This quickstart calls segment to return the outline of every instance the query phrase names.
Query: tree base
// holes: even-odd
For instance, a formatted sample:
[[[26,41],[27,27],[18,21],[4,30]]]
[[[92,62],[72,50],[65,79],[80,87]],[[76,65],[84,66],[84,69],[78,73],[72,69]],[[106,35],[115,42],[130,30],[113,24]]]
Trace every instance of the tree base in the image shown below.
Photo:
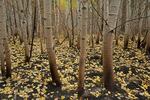
[[[11,74],[10,73],[6,73],[6,78],[11,78]]]
[[[28,62],[29,64],[30,60],[30,59],[27,55],[25,58],[25,62]]]
[[[58,81],[54,82],[56,83],[56,87],[62,87],[62,83]]]
[[[81,97],[84,93],[85,92],[84,88],[78,88],[77,91],[78,93],[78,97]]]

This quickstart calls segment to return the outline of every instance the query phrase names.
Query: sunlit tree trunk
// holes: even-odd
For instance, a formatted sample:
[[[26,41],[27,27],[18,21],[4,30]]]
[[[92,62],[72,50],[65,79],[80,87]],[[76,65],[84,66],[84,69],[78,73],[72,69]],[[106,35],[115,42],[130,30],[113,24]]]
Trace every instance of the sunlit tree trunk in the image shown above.
[[[52,34],[53,32],[53,28],[52,24],[53,22],[51,16],[52,18],[52,14],[50,10],[52,6],[51,3],[52,5],[52,1],[48,0],[44,0],[44,15],[45,21],[44,23],[45,27],[45,31],[46,45],[48,56],[49,63],[50,67],[50,71],[51,73],[52,79],[56,84],[57,86],[61,86],[61,83],[59,75],[57,70],[56,57],[55,52],[53,48],[53,38]]]

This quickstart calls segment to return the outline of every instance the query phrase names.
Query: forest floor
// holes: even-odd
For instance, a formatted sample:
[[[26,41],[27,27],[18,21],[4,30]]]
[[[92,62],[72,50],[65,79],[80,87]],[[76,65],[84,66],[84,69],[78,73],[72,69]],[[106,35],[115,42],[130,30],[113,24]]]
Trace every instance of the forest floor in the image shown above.
[[[79,51],[75,48],[69,48],[66,41],[61,45],[56,45],[55,49],[57,58],[58,70],[61,78],[62,84],[62,88],[56,88],[52,82],[48,62],[48,58],[46,54],[40,54],[40,48],[39,39],[35,39],[34,46],[33,57],[30,63],[24,63],[24,54],[23,43],[21,46],[18,40],[15,44],[11,42],[10,44],[12,64],[12,77],[5,81],[4,82],[0,76],[0,100],[5,99],[13,99],[18,100],[29,99],[39,99],[44,100],[44,98],[49,99],[77,99],[77,93],[78,73]],[[103,70],[101,58],[102,43],[101,43],[93,48],[88,47],[87,52],[86,68],[85,81],[85,93],[82,97],[92,99],[120,100],[118,99],[124,100],[133,99],[146,100],[150,99],[150,59],[145,55],[144,51],[135,48],[135,43],[130,42],[129,49],[123,51],[123,42],[119,42],[119,46],[114,46],[113,62],[114,66],[115,76],[115,87],[114,92],[110,92],[105,89],[103,83]]]

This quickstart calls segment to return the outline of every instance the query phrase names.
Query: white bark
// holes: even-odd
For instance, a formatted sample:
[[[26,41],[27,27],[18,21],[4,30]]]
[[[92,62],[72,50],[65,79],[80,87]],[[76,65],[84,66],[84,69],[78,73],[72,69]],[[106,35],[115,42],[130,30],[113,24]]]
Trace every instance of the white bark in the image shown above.
[[[52,16],[52,11],[51,13],[52,8],[51,10],[52,4],[51,6],[52,2],[53,1],[48,0],[44,0],[44,16],[45,20],[44,25],[45,29],[44,27],[45,31],[44,31],[46,34],[45,33],[46,37],[45,35],[46,41],[46,47],[48,55],[49,62],[50,68],[52,79],[56,84],[57,86],[61,86],[61,84],[59,76],[57,69],[56,58],[55,52],[53,48],[53,37],[52,33],[55,31],[51,28],[53,28],[52,19],[53,19]]]
[[[81,11],[82,15],[81,14],[82,21],[82,25],[81,23],[82,27],[82,30],[80,36],[80,52],[79,67],[79,74],[78,89],[78,93],[81,94],[83,93],[84,89],[84,80],[85,68],[86,54],[86,44],[87,40],[86,42],[87,27],[87,13],[88,9],[87,11],[88,7],[87,2],[86,0],[83,0],[82,3]]]
[[[105,13],[104,11],[104,18],[107,18],[104,20],[107,20],[107,25],[105,22],[104,26],[105,24],[104,29],[103,44],[103,59],[104,75],[104,83],[105,87],[109,90],[112,90],[113,82],[114,81],[113,78],[113,52],[112,48],[113,42],[113,36],[112,32],[113,33],[112,29],[114,29],[116,27],[117,17],[119,9],[120,1],[122,0],[106,0],[105,2],[104,9]]]

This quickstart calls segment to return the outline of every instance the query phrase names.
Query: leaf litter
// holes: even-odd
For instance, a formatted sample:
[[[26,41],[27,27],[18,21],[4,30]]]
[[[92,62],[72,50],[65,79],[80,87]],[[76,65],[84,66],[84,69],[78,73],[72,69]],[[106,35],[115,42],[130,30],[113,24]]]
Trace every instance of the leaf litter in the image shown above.
[[[42,100],[47,99],[73,99],[77,99],[78,95],[77,94],[78,73],[79,51],[75,48],[69,48],[67,42],[64,42],[61,46],[57,44],[55,48],[59,75],[62,82],[62,88],[57,88],[52,81],[50,73],[47,54],[46,53],[40,54],[40,44],[38,39],[35,39],[34,46],[33,57],[30,63],[24,63],[24,54],[23,43],[21,46],[18,40],[14,45],[12,42],[10,43],[12,66],[12,77],[4,81],[0,77],[0,99],[16,99],[20,100],[25,99],[38,99]],[[127,99],[135,99],[146,100],[150,99],[150,61],[148,57],[144,53],[142,50],[137,49],[131,42],[128,50],[123,50],[123,42],[119,42],[119,46],[114,46],[113,63],[115,75],[115,85],[114,92],[107,91],[103,85],[103,78],[102,55],[101,51],[102,49],[102,43],[95,45],[95,48],[88,47],[87,50],[86,68],[85,75],[85,92],[83,97],[89,99],[108,99],[112,100]]]

